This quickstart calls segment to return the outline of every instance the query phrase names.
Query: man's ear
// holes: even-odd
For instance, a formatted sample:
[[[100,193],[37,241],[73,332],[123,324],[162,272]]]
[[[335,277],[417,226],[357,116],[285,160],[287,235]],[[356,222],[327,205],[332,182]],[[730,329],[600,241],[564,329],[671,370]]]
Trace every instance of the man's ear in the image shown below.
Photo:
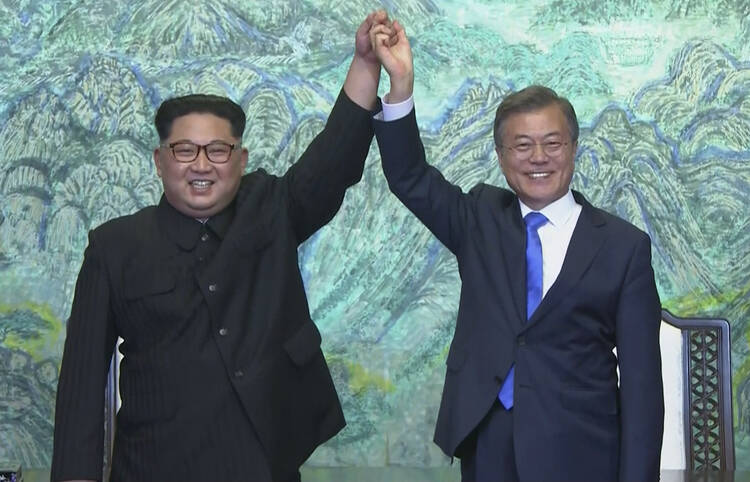
[[[495,146],[495,150],[498,160],[498,162],[502,170],[503,166],[502,149],[502,148],[498,146]]]
[[[575,169],[576,159],[577,150],[578,146],[578,142],[576,141],[572,143],[572,159],[571,163],[572,163],[574,169]]]
[[[161,179],[162,175],[161,159],[160,152],[160,148],[158,147],[154,149],[153,154],[153,158],[156,169],[157,174]]]
[[[241,166],[241,170],[244,172],[247,166],[248,159],[249,155],[248,151],[246,148],[242,148],[241,155],[241,162],[240,160]]]

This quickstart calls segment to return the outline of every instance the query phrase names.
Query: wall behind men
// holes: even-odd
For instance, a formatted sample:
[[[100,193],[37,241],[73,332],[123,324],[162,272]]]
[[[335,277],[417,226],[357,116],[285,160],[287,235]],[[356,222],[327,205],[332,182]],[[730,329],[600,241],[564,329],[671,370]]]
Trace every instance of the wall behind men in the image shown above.
[[[109,219],[157,202],[162,191],[150,157],[157,140],[152,124],[154,109],[167,97],[194,92],[216,93],[236,99],[249,113],[244,140],[250,151],[250,165],[282,174],[322,126],[341,85],[352,53],[353,32],[369,10],[383,5],[406,26],[415,52],[417,109],[430,161],[466,190],[479,181],[505,185],[493,151],[491,128],[494,110],[505,94],[534,82],[549,85],[572,100],[583,126],[573,184],[592,202],[633,222],[650,233],[662,304],[681,315],[723,316],[731,321],[737,453],[738,467],[750,470],[750,269],[750,5],[746,0],[645,0],[588,2],[561,0],[415,0],[383,1],[283,0],[266,1],[179,0],[23,0],[0,3],[0,265],[0,459],[19,459],[27,467],[44,467],[50,463],[55,387],[73,289],[89,230]],[[373,146],[362,182],[348,192],[343,208],[333,222],[299,249],[313,317],[324,334],[324,347],[347,415],[348,427],[311,458],[315,465],[385,465],[437,466],[449,463],[431,441],[458,301],[459,282],[455,260],[388,192]]]

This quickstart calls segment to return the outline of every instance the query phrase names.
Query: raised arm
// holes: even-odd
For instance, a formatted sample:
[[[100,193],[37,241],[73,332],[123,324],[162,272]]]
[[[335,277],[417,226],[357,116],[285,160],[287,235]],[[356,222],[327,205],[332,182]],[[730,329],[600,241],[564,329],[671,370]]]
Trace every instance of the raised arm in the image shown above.
[[[375,131],[381,156],[383,169],[390,189],[399,199],[448,249],[457,254],[467,221],[471,215],[472,198],[463,193],[460,188],[447,181],[438,170],[427,163],[413,107],[406,117],[394,118],[386,110],[390,105],[384,105],[383,121],[375,120]],[[370,32],[370,39],[375,53],[390,77],[391,89],[384,99],[384,104],[414,103],[412,99],[414,78],[412,52],[405,30],[397,20],[390,29],[387,25],[375,25]]]
[[[300,243],[333,218],[341,205],[346,189],[360,180],[373,135],[372,122],[373,110],[377,105],[377,90],[380,77],[380,65],[371,48],[368,34],[373,25],[387,24],[388,19],[384,10],[369,14],[356,31],[354,55],[341,92],[321,133],[317,135],[301,157],[289,170],[285,176],[289,192],[290,211],[297,239]]]

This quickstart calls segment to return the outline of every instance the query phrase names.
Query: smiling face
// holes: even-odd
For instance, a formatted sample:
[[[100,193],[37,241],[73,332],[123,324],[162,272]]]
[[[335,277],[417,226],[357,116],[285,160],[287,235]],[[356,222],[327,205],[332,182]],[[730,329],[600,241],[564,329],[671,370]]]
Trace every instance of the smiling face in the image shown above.
[[[217,142],[239,145],[240,139],[233,136],[230,121],[210,113],[191,113],[174,119],[169,134],[154,151],[153,155],[158,175],[162,180],[165,195],[168,202],[176,209],[186,215],[197,218],[205,218],[215,215],[232,202],[239,188],[241,177],[247,163],[248,154],[246,149],[234,149],[226,163],[216,164],[208,160],[205,149],[201,149],[194,162],[184,163],[177,162],[169,145],[176,142],[190,142],[201,145]]]
[[[565,116],[558,105],[554,103],[547,106],[527,112],[520,112],[512,114],[503,121],[500,134],[502,143],[496,150],[502,171],[509,185],[518,196],[521,201],[533,210],[539,210],[564,196],[569,189],[574,169],[574,160],[577,144],[571,140],[570,130]],[[564,144],[555,149],[557,142]],[[531,153],[522,150],[531,148]]]

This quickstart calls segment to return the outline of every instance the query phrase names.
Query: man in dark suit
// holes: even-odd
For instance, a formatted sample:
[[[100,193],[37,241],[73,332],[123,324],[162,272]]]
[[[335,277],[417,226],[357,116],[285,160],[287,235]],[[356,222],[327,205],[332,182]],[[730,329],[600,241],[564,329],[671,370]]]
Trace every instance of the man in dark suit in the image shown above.
[[[310,316],[297,259],[297,247],[337,213],[347,188],[360,180],[373,134],[371,109],[376,108],[380,66],[371,49],[368,32],[373,24],[388,22],[385,12],[375,12],[364,21],[356,35],[355,54],[344,85],[325,127],[297,162],[281,178],[259,170],[242,176],[249,156],[241,141],[246,116],[238,105],[226,98],[198,94],[165,101],[154,119],[161,142],[152,155],[165,192],[159,204],[105,223],[91,232],[75,292],[57,394],[52,480],[102,478],[104,387],[109,362],[118,336],[123,338],[120,383],[122,406],[118,412],[111,480],[164,481],[174,480],[273,481],[299,480],[299,468],[316,447],[337,433],[346,423],[320,344],[321,336]]]
[[[644,481],[658,479],[664,414],[659,343],[660,305],[652,269],[649,236],[632,225],[589,204],[581,194],[570,190],[579,127],[571,103],[546,87],[533,86],[506,97],[497,110],[493,134],[500,166],[512,191],[481,183],[465,194],[426,162],[413,107],[413,70],[410,46],[402,27],[394,21],[397,43],[388,40],[394,33],[388,25],[374,27],[370,34],[376,53],[390,76],[391,91],[383,100],[383,121],[376,120],[375,131],[389,188],[457,258],[462,284],[457,322],[447,361],[447,372],[434,440],[447,455],[461,457],[462,480],[585,481]]]

